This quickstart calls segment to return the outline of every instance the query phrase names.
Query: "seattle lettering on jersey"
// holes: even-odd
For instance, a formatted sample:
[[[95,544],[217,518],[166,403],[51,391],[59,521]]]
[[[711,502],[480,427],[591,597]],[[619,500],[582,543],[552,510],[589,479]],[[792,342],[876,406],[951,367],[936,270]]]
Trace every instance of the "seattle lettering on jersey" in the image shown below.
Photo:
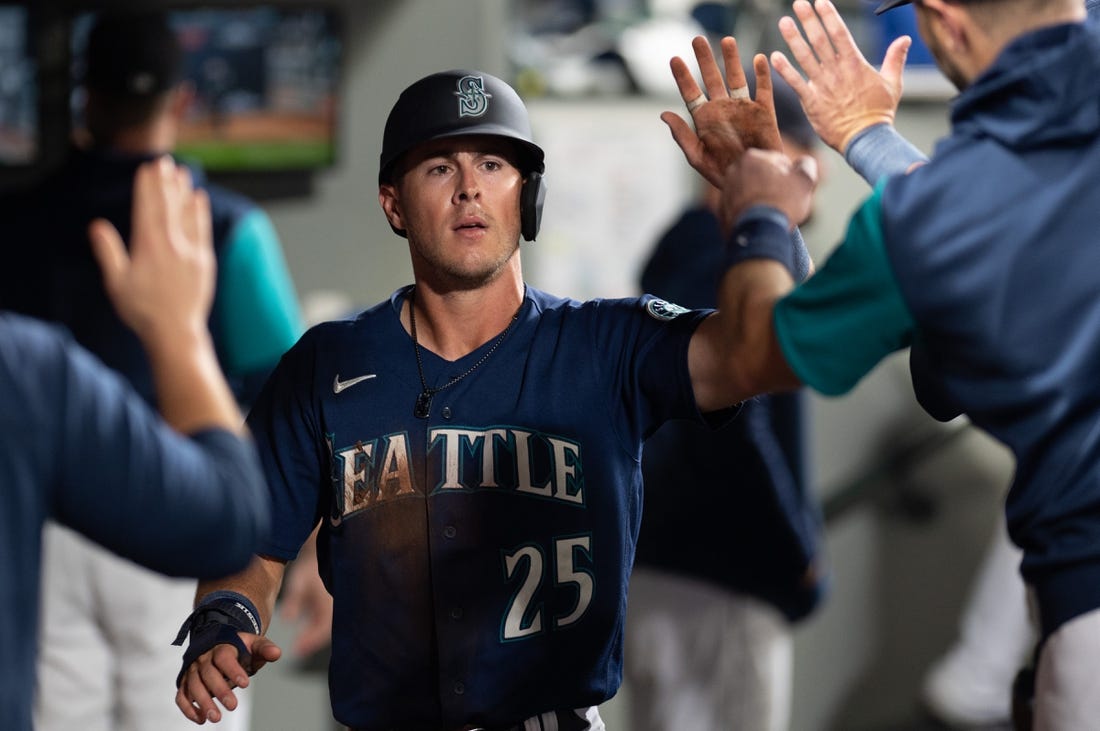
[[[514,427],[495,426],[479,429],[466,427],[429,429],[428,435],[426,475],[416,475],[411,464],[408,434],[403,432],[386,435],[339,449],[335,447],[333,434],[328,436],[332,465],[333,489],[341,504],[334,514],[341,520],[351,514],[394,499],[425,494],[424,484],[430,484],[429,494],[486,490],[501,490],[580,506],[584,505],[583,471],[580,445],[572,440]]]

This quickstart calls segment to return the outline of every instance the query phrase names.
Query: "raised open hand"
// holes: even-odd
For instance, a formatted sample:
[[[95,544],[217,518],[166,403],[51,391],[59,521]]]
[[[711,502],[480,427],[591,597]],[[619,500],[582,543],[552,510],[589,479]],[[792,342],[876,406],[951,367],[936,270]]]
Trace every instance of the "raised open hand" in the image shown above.
[[[693,39],[692,45],[706,91],[700,89],[687,63],[679,56],[671,58],[670,67],[680,92],[694,123],[694,128],[676,113],[667,110],[661,116],[690,165],[712,184],[721,188],[726,168],[741,157],[747,147],[779,151],[782,147],[775,113],[770,72],[766,58],[760,53],[754,59],[753,67],[756,80],[755,100],[750,95],[736,40],[732,37],[722,38],[721,45],[725,75],[719,68],[706,38],[700,36]]]
[[[115,227],[105,219],[97,219],[91,223],[89,231],[94,253],[102,271],[106,291],[121,319],[141,337],[170,337],[181,332],[205,331],[214,291],[216,266],[212,240],[209,200],[204,191],[194,189],[189,173],[166,156],[139,166],[135,176],[130,246],[128,250]]]
[[[779,20],[779,29],[805,76],[801,75],[782,52],[771,53],[771,61],[777,72],[796,92],[814,129],[826,144],[843,154],[848,144],[857,133],[877,123],[893,124],[902,92],[902,73],[912,40],[907,35],[897,39],[888,47],[880,72],[870,65],[860,51],[836,8],[830,0],[816,0],[813,5],[807,0],[794,0],[793,9],[802,27],[802,33],[794,19],[788,16]]]

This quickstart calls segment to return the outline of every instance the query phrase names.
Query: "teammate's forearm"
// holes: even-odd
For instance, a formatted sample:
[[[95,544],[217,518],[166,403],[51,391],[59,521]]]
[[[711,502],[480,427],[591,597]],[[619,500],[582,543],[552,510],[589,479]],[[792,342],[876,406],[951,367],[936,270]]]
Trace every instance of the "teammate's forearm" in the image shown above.
[[[754,206],[744,213],[735,226],[727,246],[744,253],[731,259],[739,262],[729,269],[721,281],[719,293],[719,307],[734,316],[730,324],[738,346],[734,359],[740,372],[740,382],[746,397],[772,391],[797,387],[799,383],[787,365],[775,335],[772,313],[776,302],[793,288],[797,282],[810,274],[808,254],[800,234],[796,237],[791,235],[798,229],[788,230],[788,221],[780,211],[764,206]]]
[[[208,428],[220,428],[242,435],[245,430],[242,416],[218,363],[209,333],[204,327],[190,332],[164,333],[144,339],[153,372],[160,411],[167,422],[180,432],[189,433]]]
[[[844,157],[849,166],[874,187],[882,177],[906,173],[917,165],[928,162],[928,158],[900,134],[892,125],[883,123],[871,126],[856,134],[844,149]]]
[[[773,209],[758,208],[746,214],[734,229],[728,244],[727,261],[731,266],[722,277],[718,293],[718,312],[700,325],[698,342],[693,337],[693,384],[700,410],[709,411],[726,407],[761,393],[798,387],[798,382],[786,364],[775,337],[772,316],[773,304],[794,286],[795,257],[786,218]]]

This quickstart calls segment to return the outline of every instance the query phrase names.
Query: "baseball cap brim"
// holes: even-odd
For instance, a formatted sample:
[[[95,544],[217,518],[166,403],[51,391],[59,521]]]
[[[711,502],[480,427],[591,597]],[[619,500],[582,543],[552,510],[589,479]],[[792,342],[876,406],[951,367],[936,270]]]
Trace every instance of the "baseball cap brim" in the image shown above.
[[[881,14],[889,10],[900,6],[909,4],[913,2],[913,0],[888,0],[877,7],[874,12],[877,15]]]

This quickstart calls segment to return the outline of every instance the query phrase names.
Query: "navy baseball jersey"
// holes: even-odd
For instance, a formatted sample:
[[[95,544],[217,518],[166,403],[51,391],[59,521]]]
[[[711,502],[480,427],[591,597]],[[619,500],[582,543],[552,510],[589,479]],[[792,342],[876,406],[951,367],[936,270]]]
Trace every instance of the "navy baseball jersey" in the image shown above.
[[[495,351],[471,373],[435,394],[428,418],[416,418],[414,408],[421,390],[413,341],[398,318],[409,287],[354,319],[315,326],[283,358],[249,416],[272,491],[274,529],[261,554],[291,560],[319,518],[323,527],[318,543],[321,572],[335,600],[330,685],[335,718],[356,729],[459,727],[464,724],[506,725],[545,711],[598,704],[612,696],[620,684],[623,616],[641,508],[640,456],[643,439],[669,417],[698,418],[687,366],[688,342],[705,311],[687,311],[650,297],[577,303],[528,288],[516,320]],[[480,362],[497,338],[453,363],[421,349],[427,386],[442,386]]]
[[[265,491],[255,453],[248,441],[217,428],[185,436],[171,430],[121,377],[76,343],[60,328],[0,310],[0,520],[0,685],[0,728],[9,731],[30,731],[39,609],[42,526],[50,518],[149,568],[173,575],[214,577],[242,569],[249,562],[259,536],[267,529]]]
[[[1017,467],[1005,504],[1008,532],[1025,553],[1019,568],[1033,595],[1043,639],[1077,616],[1100,609],[1100,379],[1100,282],[1096,241],[1100,218],[1100,113],[1100,34],[1090,25],[1068,23],[1041,28],[1014,40],[952,104],[952,134],[940,141],[930,162],[908,174],[886,178],[852,218],[846,236],[817,274],[775,305],[775,331],[786,360],[802,382],[826,394],[843,394],[889,353],[909,345],[914,394],[928,413],[943,421],[962,414],[1013,452]]]

